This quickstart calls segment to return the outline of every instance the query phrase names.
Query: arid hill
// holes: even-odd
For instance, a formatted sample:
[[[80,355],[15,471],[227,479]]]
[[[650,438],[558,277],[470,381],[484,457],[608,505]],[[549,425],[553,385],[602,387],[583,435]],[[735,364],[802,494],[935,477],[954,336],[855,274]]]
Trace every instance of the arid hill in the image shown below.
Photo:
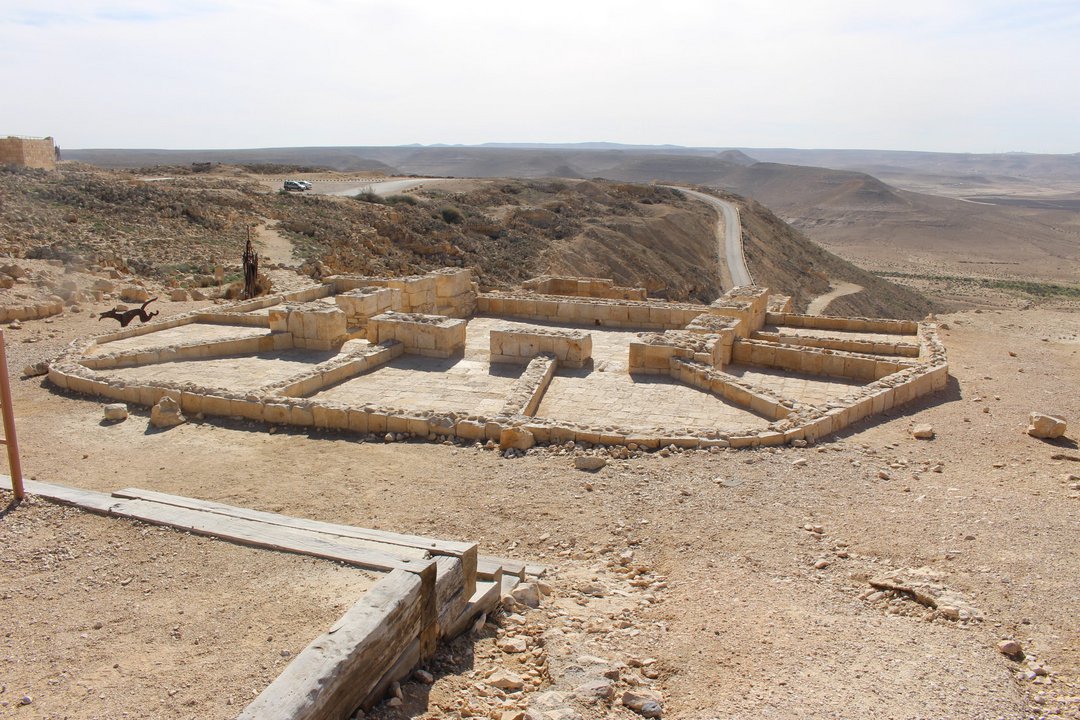
[[[62,260],[73,265],[104,265],[182,284],[195,284],[221,264],[231,278],[239,273],[239,256],[250,229],[269,225],[290,242],[312,273],[412,274],[444,266],[472,267],[483,286],[502,287],[543,273],[608,277],[623,285],[646,287],[653,297],[708,302],[723,293],[717,261],[716,216],[707,206],[666,187],[607,181],[502,180],[462,183],[459,192],[434,189],[385,198],[368,195],[359,198],[271,191],[262,176],[226,165],[204,173],[170,173],[178,168],[145,168],[139,171],[111,171],[72,164],[55,173],[10,170],[0,173],[0,230],[4,252],[10,255]],[[878,291],[848,297],[845,306],[853,313],[922,318],[931,306],[919,295],[879,280],[815,246],[760,205],[732,197],[742,205],[748,260],[758,282],[793,295],[800,307],[829,289],[829,280],[847,280]]]
[[[1034,155],[1015,153],[992,155],[872,151],[735,150],[595,143],[575,145],[414,146],[195,151],[121,150],[66,151],[66,156],[108,165],[134,167],[160,162],[290,162],[321,165],[342,171],[359,169],[431,176],[553,178],[600,178],[639,183],[656,181],[703,185],[747,196],[766,205],[818,243],[867,269],[889,273],[928,274],[988,280],[1076,283],[1080,280],[1080,155]]]

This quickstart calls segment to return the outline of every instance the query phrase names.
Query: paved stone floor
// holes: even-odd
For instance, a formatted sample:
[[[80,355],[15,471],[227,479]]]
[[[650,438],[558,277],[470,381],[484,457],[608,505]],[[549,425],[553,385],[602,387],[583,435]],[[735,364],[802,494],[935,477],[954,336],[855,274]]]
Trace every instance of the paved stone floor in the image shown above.
[[[846,395],[851,387],[857,387],[863,385],[861,381],[835,377],[801,374],[761,367],[735,364],[724,368],[724,372],[746,381],[768,388],[785,398],[815,405],[823,404],[832,399]]]
[[[204,323],[192,323],[190,324],[97,345],[91,348],[90,355],[97,355],[125,351],[164,347],[172,345],[215,342],[261,336],[269,333],[268,328],[223,325]]]
[[[172,362],[102,371],[102,375],[117,378],[133,384],[151,384],[163,381],[174,383],[193,383],[199,386],[239,391],[250,391],[310,370],[316,364],[327,361],[337,355],[336,351],[322,352],[307,350],[291,349],[246,356]]]

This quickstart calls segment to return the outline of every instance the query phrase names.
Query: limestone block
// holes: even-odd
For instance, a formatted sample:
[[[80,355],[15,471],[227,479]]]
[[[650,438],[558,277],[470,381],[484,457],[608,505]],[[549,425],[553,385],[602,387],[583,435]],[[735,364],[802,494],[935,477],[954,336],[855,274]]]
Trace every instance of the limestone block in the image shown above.
[[[290,420],[291,409],[289,405],[275,403],[265,404],[263,416],[265,422],[277,424],[287,424]]]
[[[484,423],[470,420],[460,420],[455,425],[455,432],[457,436],[469,440],[480,441],[486,438],[485,426]]]
[[[369,414],[360,409],[350,409],[347,411],[348,425],[348,429],[353,432],[360,433],[368,433],[369,424],[368,422]]]
[[[1030,436],[1042,439],[1054,439],[1062,437],[1065,433],[1067,429],[1066,420],[1063,418],[1037,412],[1031,412],[1029,420],[1029,426],[1026,431]]]
[[[523,427],[516,426],[503,429],[500,434],[499,439],[499,443],[500,449],[504,450],[509,449],[526,450],[534,446],[536,441],[533,433]]]
[[[310,408],[300,405],[292,405],[290,411],[290,424],[301,426],[312,426],[314,422],[313,414]]]

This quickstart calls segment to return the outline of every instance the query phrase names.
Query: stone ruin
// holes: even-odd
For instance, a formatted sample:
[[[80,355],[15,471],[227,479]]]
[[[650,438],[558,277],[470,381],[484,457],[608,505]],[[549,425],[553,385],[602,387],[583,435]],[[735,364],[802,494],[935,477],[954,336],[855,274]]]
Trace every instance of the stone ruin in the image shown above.
[[[715,449],[808,443],[946,386],[948,369],[945,350],[932,322],[805,315],[792,312],[791,299],[754,286],[734,288],[709,305],[649,299],[642,288],[621,288],[604,279],[543,277],[510,291],[480,292],[467,269],[445,269],[421,275],[395,278],[335,276],[301,290],[188,313],[79,341],[49,365],[49,379],[56,387],[150,407],[169,396],[184,414],[237,417],[271,424],[323,428],[353,433],[500,443],[505,448],[572,442],[646,450],[664,447]]]

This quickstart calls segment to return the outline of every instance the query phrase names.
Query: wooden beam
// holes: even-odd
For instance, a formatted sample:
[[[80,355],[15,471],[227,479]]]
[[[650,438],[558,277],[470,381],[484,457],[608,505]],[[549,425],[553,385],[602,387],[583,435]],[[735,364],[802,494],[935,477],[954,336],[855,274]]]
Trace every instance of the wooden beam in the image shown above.
[[[505,574],[517,576],[521,580],[525,580],[526,575],[525,570],[526,566],[523,562],[490,556],[480,556],[478,559],[477,570],[477,578],[484,580],[490,580],[494,577],[497,570]]]
[[[442,540],[336,524],[255,510],[135,488],[127,488],[113,492],[115,497],[146,500],[173,506],[266,523],[283,527],[404,547],[422,549],[433,555],[445,555],[459,558],[463,565],[467,588],[470,594],[475,587],[477,550],[475,543]]]
[[[424,623],[424,584],[420,576],[408,572],[394,571],[374,586],[326,633],[317,638],[291,662],[272,684],[244,709],[236,720],[343,720],[369,698],[386,673],[417,639]]]
[[[110,495],[103,493],[30,480],[24,480],[24,485],[26,492],[48,499],[57,503],[79,507],[86,510],[102,514],[107,514],[109,510],[117,501]],[[12,490],[11,477],[4,475],[0,475],[0,488]]]
[[[374,549],[355,548],[336,543],[317,534],[274,525],[140,500],[119,500],[108,511],[113,515],[176,528],[197,534],[221,538],[237,543],[276,550],[303,554],[346,563],[370,569],[386,571],[400,569],[412,572],[425,572],[428,568],[434,573],[434,561],[394,555]]]

